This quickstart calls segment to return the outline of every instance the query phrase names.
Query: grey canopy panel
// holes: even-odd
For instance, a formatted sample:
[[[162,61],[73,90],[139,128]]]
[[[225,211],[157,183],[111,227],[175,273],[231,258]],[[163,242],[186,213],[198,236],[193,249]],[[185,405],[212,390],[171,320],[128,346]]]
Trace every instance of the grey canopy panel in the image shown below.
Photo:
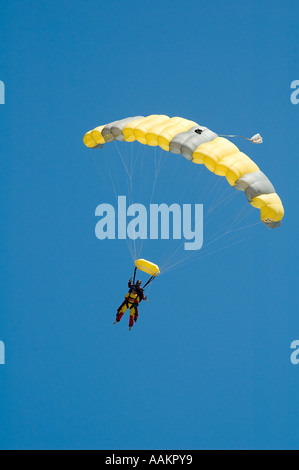
[[[199,126],[194,126],[188,131],[177,134],[171,141],[169,145],[169,152],[177,154],[182,154],[186,158],[191,161],[193,153],[200,144],[214,140],[218,135],[205,127]]]
[[[101,133],[106,142],[111,142],[115,140],[122,141],[124,141],[124,137],[122,133],[122,132],[124,128],[128,123],[133,121],[139,119],[143,118],[143,116],[135,116],[112,122],[108,124],[102,129]]]
[[[280,220],[281,221],[273,222],[268,222],[264,221],[265,225],[269,228],[273,229],[278,227],[280,226],[282,221]]]
[[[95,149],[99,149],[97,148],[103,149],[104,148],[104,144],[98,144],[94,147],[92,148]]]
[[[270,181],[264,173],[260,171],[249,173],[238,179],[234,187],[239,190],[244,191],[247,198],[249,202],[255,197],[264,194],[268,194],[275,193],[275,189]]]

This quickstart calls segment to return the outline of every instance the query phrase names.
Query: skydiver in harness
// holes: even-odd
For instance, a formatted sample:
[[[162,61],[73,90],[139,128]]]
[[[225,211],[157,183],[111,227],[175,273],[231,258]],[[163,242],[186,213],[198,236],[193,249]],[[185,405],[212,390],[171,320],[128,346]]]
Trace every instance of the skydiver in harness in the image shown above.
[[[144,294],[144,290],[141,286],[141,281],[137,280],[136,284],[133,283],[131,278],[128,282],[129,291],[126,295],[124,301],[117,310],[116,320],[115,320],[114,324],[118,323],[127,309],[130,309],[129,324],[129,330],[131,330],[134,322],[137,322],[139,313],[138,308],[139,303],[143,300],[147,300],[147,298]]]

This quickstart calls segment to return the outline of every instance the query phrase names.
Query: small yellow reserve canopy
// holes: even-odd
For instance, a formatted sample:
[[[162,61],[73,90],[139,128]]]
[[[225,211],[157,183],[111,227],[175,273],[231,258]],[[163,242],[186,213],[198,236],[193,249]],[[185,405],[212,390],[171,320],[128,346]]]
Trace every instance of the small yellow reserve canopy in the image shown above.
[[[160,272],[158,265],[144,259],[139,259],[135,261],[135,268],[136,268],[149,274],[152,276],[156,277]]]

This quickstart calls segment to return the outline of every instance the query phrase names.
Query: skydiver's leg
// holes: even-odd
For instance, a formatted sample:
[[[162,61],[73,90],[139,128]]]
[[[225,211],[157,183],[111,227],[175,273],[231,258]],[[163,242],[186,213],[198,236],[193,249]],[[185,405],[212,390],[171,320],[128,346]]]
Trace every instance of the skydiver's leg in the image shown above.
[[[127,303],[125,299],[117,310],[117,312],[120,312],[121,310],[126,304]]]
[[[136,323],[139,315],[138,307],[135,307],[135,312],[134,319]]]
[[[133,327],[135,315],[135,308],[133,307],[131,308],[130,309],[129,324],[129,328],[131,331],[132,326]]]
[[[116,323],[120,321],[123,315],[127,309],[128,307],[126,301],[124,301],[118,309],[117,311],[116,320],[114,323]]]

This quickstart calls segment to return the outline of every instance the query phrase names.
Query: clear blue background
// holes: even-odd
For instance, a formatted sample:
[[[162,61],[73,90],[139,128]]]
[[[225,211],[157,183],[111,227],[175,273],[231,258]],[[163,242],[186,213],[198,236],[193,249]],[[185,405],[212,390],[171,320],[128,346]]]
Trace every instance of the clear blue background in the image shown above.
[[[6,449],[222,449],[299,448],[298,415],[299,366],[290,364],[290,343],[299,338],[298,301],[298,137],[299,107],[290,103],[290,83],[299,77],[298,43],[298,1],[166,1],[38,1],[20,2],[12,0],[1,5],[0,50],[0,78],[6,84],[6,104],[0,107],[1,188],[1,299],[0,338],[6,345],[6,366],[0,366],[0,447]],[[116,309],[123,297],[133,264],[124,241],[99,241],[94,234],[96,206],[102,202],[115,203],[107,168],[113,172],[120,186],[125,176],[121,163],[109,156],[116,150],[113,144],[97,155],[82,145],[83,134],[92,127],[128,116],[153,113],[190,118],[220,133],[251,135],[260,131],[265,141],[260,147],[241,141],[235,142],[257,162],[273,182],[284,203],[286,214],[281,229],[271,231],[261,225],[252,228],[250,238],[170,272],[157,279],[150,290],[150,303],[141,304],[139,324],[129,333],[126,316],[118,326],[112,326]],[[167,159],[172,176],[162,172],[158,197],[153,202],[201,202],[214,178],[205,170],[200,193],[193,189],[186,200],[181,184],[192,185],[192,177],[200,168],[182,160],[175,172],[176,156]],[[246,207],[244,195],[238,193],[226,213]],[[145,180],[152,178],[151,163],[145,159]],[[153,261],[158,262],[165,245],[161,244]],[[258,220],[259,212],[252,210],[250,222]],[[169,247],[175,250],[178,243],[170,240]]]

